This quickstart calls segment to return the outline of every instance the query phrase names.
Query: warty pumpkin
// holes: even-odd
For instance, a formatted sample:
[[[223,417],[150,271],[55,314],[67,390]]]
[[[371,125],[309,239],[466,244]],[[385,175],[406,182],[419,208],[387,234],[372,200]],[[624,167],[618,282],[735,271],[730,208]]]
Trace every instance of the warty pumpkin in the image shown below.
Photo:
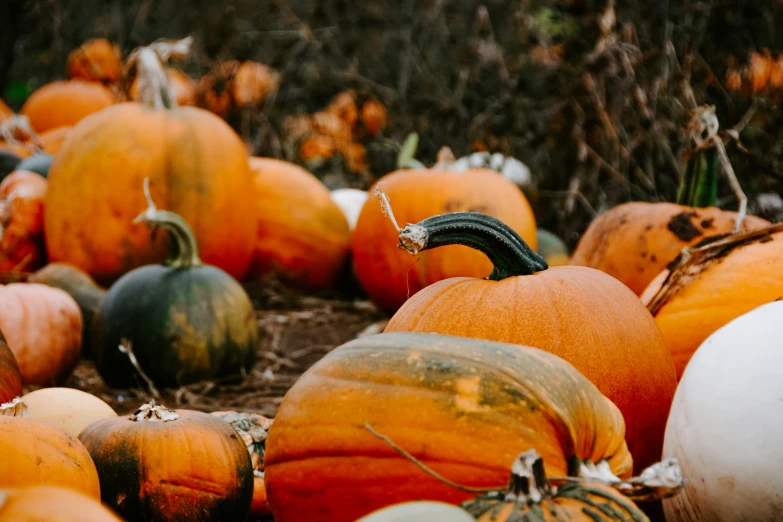
[[[66,125],[74,125],[89,115],[102,110],[114,104],[116,99],[111,90],[99,83],[78,80],[57,81],[44,85],[30,95],[20,110],[20,114],[26,116],[35,131],[39,133]]]
[[[571,265],[592,267],[608,273],[625,284],[639,296],[655,276],[679,255],[683,248],[696,244],[708,237],[732,232],[738,213],[717,209],[718,151],[713,147],[698,148],[691,154],[678,192],[677,203],[630,202],[616,206],[592,221],[580,239],[571,259]],[[700,137],[704,125],[715,125],[709,130],[717,133],[717,121],[712,107],[699,109],[694,116],[694,123],[697,127],[695,136]],[[746,216],[739,231],[755,230],[769,225],[769,221],[753,216]]]
[[[616,404],[625,417],[627,441],[636,467],[640,469],[660,460],[665,424],[676,385],[674,366],[654,320],[635,295],[615,279],[598,270],[571,266],[549,267],[514,230],[497,219],[480,213],[461,212],[435,216],[402,229],[399,235],[400,244],[410,253],[452,244],[466,245],[487,256],[494,268],[487,279],[459,277],[443,280],[424,289],[407,301],[389,321],[385,332],[430,332],[535,346],[559,356],[572,364]]]
[[[0,404],[7,403],[22,394],[22,382],[19,368],[13,353],[10,349],[4,335],[0,330]]]
[[[317,520],[323,522],[350,521],[388,505],[415,499],[461,502],[472,496],[425,474],[365,428],[369,425],[449,480],[472,487],[494,487],[507,481],[509,464],[521,448],[532,447],[544,455],[548,473],[566,475],[575,460],[606,461],[617,475],[629,476],[633,464],[624,439],[624,423],[619,410],[568,362],[538,349],[479,340],[430,334],[398,333],[363,337],[336,348],[303,374],[285,396],[270,431],[266,449],[265,482],[274,518],[291,522]]]
[[[40,174],[24,170],[16,170],[0,182],[0,270],[32,271],[40,268],[46,261],[43,233],[43,219],[44,201],[47,189],[47,181]]]
[[[128,522],[143,521],[213,522],[246,520],[250,508],[253,492],[253,477],[251,461],[245,445],[231,426],[216,416],[191,410],[171,410],[149,402],[130,415],[101,420],[87,427],[79,436],[95,463],[101,483],[101,500]]]
[[[155,229],[162,228],[168,231],[173,239],[171,256],[165,265],[147,265],[129,272],[112,285],[102,300],[94,317],[91,344],[97,370],[111,387],[130,386],[146,375],[157,385],[175,387],[205,379],[237,379],[250,370],[255,360],[258,341],[258,328],[252,302],[240,284],[220,268],[201,263],[198,252],[198,245],[187,222],[177,214],[156,208],[152,200],[148,199],[150,207],[135,219]],[[149,199],[148,179],[145,179],[144,189]]]
[[[253,260],[249,276],[257,279],[273,273],[291,285],[310,290],[325,289],[332,285],[343,266],[349,253],[351,236],[348,223],[340,208],[331,198],[330,192],[324,184],[309,172],[294,164],[276,159],[252,157],[249,162],[256,178],[257,207],[259,215]]]
[[[56,387],[39,389],[21,396],[28,418],[47,421],[59,426],[74,437],[78,436],[84,428],[96,421],[117,416],[116,412],[104,401],[92,394],[77,389]]]
[[[66,71],[69,78],[77,78],[89,81],[100,82],[107,84],[115,84],[120,80],[122,64],[120,50],[116,45],[104,38],[94,38],[86,41],[69,53],[66,64]]]
[[[3,457],[0,461],[0,489],[15,488],[42,485],[62,486],[81,492],[95,499],[100,499],[100,488],[97,470],[88,452],[78,439],[52,423],[18,416],[10,416],[0,413],[0,453]]]
[[[108,509],[94,499],[75,490],[59,486],[34,486],[24,488],[0,490],[0,522],[123,522]]]
[[[18,364],[23,383],[44,386],[49,386],[62,383],[69,375],[77,363],[81,345],[82,325],[82,318],[77,304],[65,291],[39,284],[14,283],[0,286],[0,328],[5,336]]]
[[[441,213],[468,210],[493,216],[507,223],[535,248],[536,244],[536,224],[532,209],[521,191],[511,182],[490,169],[472,169],[461,172],[452,171],[444,153],[439,164],[430,169],[400,170],[382,177],[374,187],[381,186],[394,206],[396,217],[402,223],[413,223]],[[481,277],[491,270],[491,265],[484,255],[464,246],[452,246],[431,252],[424,252],[415,260],[396,247],[396,232],[390,225],[377,198],[368,198],[361,211],[354,231],[352,249],[355,271],[362,286],[372,300],[385,310],[395,311],[411,296],[427,286],[444,279],[458,276]]]
[[[257,215],[254,181],[242,141],[227,124],[207,111],[191,107],[176,107],[171,99],[161,61],[156,51],[148,47],[138,50],[129,60],[128,67],[144,77],[143,102],[120,103],[79,123],[58,153],[50,172],[44,224],[49,260],[73,263],[103,284],[111,283],[133,268],[165,259],[168,238],[164,234],[153,241],[143,227],[136,227],[130,222],[145,204],[139,188],[145,177],[150,177],[156,201],[184,217],[193,228],[205,262],[218,266],[239,279],[245,276],[251,260]]]

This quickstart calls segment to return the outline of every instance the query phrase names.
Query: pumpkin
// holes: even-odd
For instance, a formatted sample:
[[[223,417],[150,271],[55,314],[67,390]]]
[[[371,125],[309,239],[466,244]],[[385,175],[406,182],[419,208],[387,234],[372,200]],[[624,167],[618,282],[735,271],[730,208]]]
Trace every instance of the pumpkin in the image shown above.
[[[371,99],[364,102],[361,108],[361,118],[367,131],[373,136],[377,136],[387,125],[387,111],[385,106],[379,100]]]
[[[451,246],[438,251],[422,253],[416,261],[397,248],[396,231],[389,223],[379,201],[371,197],[363,206],[354,231],[352,249],[356,274],[362,286],[372,300],[383,309],[394,311],[402,305],[409,296],[438,281],[457,276],[482,277],[491,270],[491,265],[484,255],[464,246]],[[523,193],[508,180],[487,169],[475,169],[459,172],[452,170],[442,154],[440,163],[431,169],[400,170],[383,177],[375,184],[381,186],[394,206],[396,217],[400,223],[414,223],[426,218],[446,212],[469,210],[493,216],[507,223],[535,248],[536,244],[536,223],[532,210]]]
[[[108,509],[92,498],[77,491],[59,486],[35,486],[27,488],[0,490],[0,522],[123,522]]]
[[[62,146],[49,173],[50,189],[47,196],[44,226],[50,261],[72,263],[103,284],[111,283],[133,268],[165,259],[168,238],[163,235],[152,241],[145,229],[130,223],[145,203],[139,187],[146,176],[151,178],[156,200],[184,217],[193,227],[205,262],[218,266],[237,278],[245,276],[251,260],[257,215],[253,177],[242,141],[226,123],[208,112],[197,108],[172,106],[162,64],[155,50],[143,47],[132,56],[129,65],[136,64],[138,74],[146,75],[150,88],[143,93],[144,102],[121,103],[84,120],[72,128],[71,137]]]
[[[257,207],[260,215],[257,228],[257,234],[250,276],[257,279],[273,272],[294,286],[310,289],[324,289],[331,285],[342,268],[350,249],[350,229],[345,217],[338,205],[331,198],[330,191],[315,176],[298,166],[281,160],[254,157],[249,160],[256,178]]]
[[[639,295],[658,274],[679,255],[683,248],[694,245],[707,237],[725,234],[733,230],[737,216],[735,212],[717,209],[718,153],[715,147],[693,151],[690,158],[678,192],[677,203],[630,202],[615,207],[593,220],[579,241],[571,259],[571,264],[599,269],[618,279]],[[745,216],[740,231],[754,230],[770,225],[766,220],[752,216]],[[714,106],[711,111],[703,108],[695,114],[696,122],[714,118]],[[713,130],[717,132],[717,119]]]
[[[52,155],[44,152],[38,152],[24,159],[18,164],[17,169],[18,170],[33,172],[45,178],[48,176],[48,172],[54,159]]]
[[[495,267],[487,279],[451,278],[431,285],[408,300],[390,320],[384,331],[430,332],[535,346],[559,356],[572,364],[616,404],[625,417],[628,444],[637,470],[660,460],[666,420],[676,385],[674,366],[654,320],[635,295],[615,279],[597,270],[573,266],[548,267],[544,259],[531,250],[513,229],[493,217],[478,213],[459,212],[435,216],[401,230],[399,241],[410,253],[455,243],[469,246],[486,255]]]
[[[89,81],[116,84],[120,80],[122,62],[119,47],[104,38],[95,38],[87,41],[69,53],[66,64],[66,70],[69,78],[77,78]]]
[[[102,298],[106,294],[106,290],[98,285],[90,276],[74,266],[66,263],[50,263],[27,277],[27,281],[31,283],[37,283],[60,289],[69,294],[76,302],[81,310],[83,321],[82,348],[82,355],[91,355],[90,341],[92,322]]]
[[[117,415],[115,411],[106,403],[98,397],[80,390],[69,388],[43,388],[26,394],[21,398],[27,409],[29,418],[38,419],[51,422],[59,426],[74,437],[78,437],[83,429],[94,422]]]
[[[340,208],[347,219],[350,229],[354,230],[360,212],[368,197],[367,191],[349,188],[331,190],[331,198]]]
[[[280,78],[278,73],[264,64],[252,61],[241,61],[232,60],[219,63],[210,73],[200,79],[196,90],[199,101],[199,105],[224,118],[232,110],[259,104],[278,90]]]
[[[774,325],[783,319],[783,302],[777,301],[762,305],[734,319],[717,330],[705,340],[694,354],[679,383],[666,429],[664,454],[677,458],[689,479],[684,494],[663,502],[667,521],[680,522],[695,520],[715,522],[746,520],[771,521],[780,519],[780,493],[783,489],[783,477],[780,472],[783,453],[780,441],[783,437],[783,380],[780,373],[783,360],[779,333]]]
[[[626,477],[633,466],[624,439],[624,422],[618,409],[572,366],[556,356],[534,348],[433,334],[397,333],[363,337],[336,348],[303,374],[283,399],[266,443],[265,482],[274,519],[289,521],[352,521],[384,506],[417,499],[457,503],[471,496],[427,475],[369,432],[366,424],[451,481],[474,487],[493,486],[506,482],[509,463],[522,447],[534,447],[544,456],[549,473],[565,476],[574,460],[607,461],[614,473]]]
[[[0,328],[5,336],[18,364],[23,383],[28,384],[46,386],[62,383],[68,376],[76,365],[81,346],[82,320],[78,305],[65,291],[39,284],[21,283],[14,283],[0,286]]]
[[[16,170],[0,182],[0,270],[34,270],[45,264],[45,251],[43,233],[43,208],[47,187],[47,180],[33,171]]]
[[[537,231],[538,253],[544,258],[549,266],[560,266],[569,264],[570,254],[567,246],[557,235],[547,230],[539,228]]]
[[[20,114],[26,116],[35,131],[39,133],[66,125],[74,125],[90,114],[100,111],[114,104],[116,100],[112,91],[99,83],[79,80],[57,81],[44,85],[30,95],[20,110]]]
[[[511,181],[522,190],[529,201],[535,202],[537,198],[537,185],[536,180],[527,165],[515,158],[498,153],[491,153],[485,151],[481,152],[475,152],[469,155],[457,159],[454,164],[454,169],[458,171],[463,171],[480,168],[485,168],[490,169],[499,173],[504,177]]]
[[[7,403],[22,394],[22,382],[19,368],[13,353],[9,347],[3,334],[0,330],[0,404]]]
[[[42,144],[42,148],[47,154],[54,155],[58,151],[62,144],[69,135],[72,128],[71,124],[53,128],[38,134]]]
[[[0,453],[3,457],[0,461],[0,489],[24,487],[42,485],[63,486],[80,492],[96,499],[100,499],[100,488],[98,474],[88,452],[78,439],[52,423],[40,420],[0,414]]]
[[[22,157],[9,150],[2,150],[2,145],[0,145],[0,180],[5,178],[9,174],[14,171],[22,160]]]
[[[201,380],[219,378],[226,379],[240,377],[250,370],[255,360],[258,338],[258,328],[252,302],[240,284],[225,272],[216,267],[201,263],[198,253],[198,246],[189,226],[177,213],[157,210],[150,198],[148,209],[136,219],[154,228],[162,228],[169,231],[174,240],[173,254],[166,265],[149,265],[133,270],[118,280],[105,294],[93,319],[92,345],[96,368],[109,386],[124,387],[131,386],[142,371],[158,385],[175,387]],[[144,191],[149,195],[147,178]],[[132,363],[130,349],[134,356]]]
[[[406,502],[383,508],[363,517],[355,522],[474,522],[475,519],[464,510],[456,506],[441,502],[423,501]]]
[[[250,508],[253,491],[253,475],[250,457],[245,445],[229,424],[214,415],[190,410],[173,410],[151,403],[144,405],[131,415],[100,420],[86,428],[79,437],[91,455],[100,476],[102,501],[127,521],[178,521],[183,522],[245,520]]]
[[[268,432],[272,425],[272,420],[257,414],[228,411],[211,412],[230,424],[239,435],[246,446],[251,459],[254,479],[253,498],[250,510],[250,517],[261,517],[269,514],[270,510],[264,480],[264,457]]]
[[[195,80],[186,74],[169,66],[166,70],[168,81],[173,93],[175,102],[177,106],[192,106],[196,105],[196,84]],[[130,87],[130,98],[137,101],[141,99],[138,84],[138,79],[137,77]]]

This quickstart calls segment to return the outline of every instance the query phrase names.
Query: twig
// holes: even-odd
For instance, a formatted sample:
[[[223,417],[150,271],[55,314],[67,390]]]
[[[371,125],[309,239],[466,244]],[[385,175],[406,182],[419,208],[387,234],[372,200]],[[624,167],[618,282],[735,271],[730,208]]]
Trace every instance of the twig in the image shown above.
[[[382,212],[385,217],[389,218],[394,227],[398,233],[402,230],[398,224],[393,213],[388,195],[380,188],[381,183],[378,183],[375,188],[374,193],[380,203]]]
[[[151,395],[155,398],[160,398],[160,395],[153,382],[142,369],[132,349],[132,342],[126,338],[122,338],[118,348],[120,352],[126,355],[131,363],[145,382]]]

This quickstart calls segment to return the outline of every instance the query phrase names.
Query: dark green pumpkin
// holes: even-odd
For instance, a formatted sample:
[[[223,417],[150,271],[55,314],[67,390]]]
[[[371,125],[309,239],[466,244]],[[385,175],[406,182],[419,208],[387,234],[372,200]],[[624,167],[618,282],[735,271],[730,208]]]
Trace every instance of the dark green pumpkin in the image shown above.
[[[22,160],[16,167],[16,170],[25,170],[34,172],[39,174],[45,178],[47,177],[54,158],[51,154],[40,152]]]
[[[9,151],[0,151],[0,180],[4,179],[7,175],[14,171],[22,160],[19,156]]]
[[[96,368],[110,386],[128,386],[141,382],[138,371],[132,366],[127,355],[118,348],[123,339],[129,340],[139,366],[153,382],[161,386],[174,387],[202,380],[232,380],[240,377],[250,370],[255,360],[258,341],[258,328],[252,303],[241,285],[227,273],[216,267],[202,264],[198,257],[196,241],[187,223],[176,213],[156,210],[150,199],[150,207],[135,221],[167,229],[172,236],[175,253],[164,265],[147,265],[131,271],[114,283],[103,299],[93,321],[92,344]]]

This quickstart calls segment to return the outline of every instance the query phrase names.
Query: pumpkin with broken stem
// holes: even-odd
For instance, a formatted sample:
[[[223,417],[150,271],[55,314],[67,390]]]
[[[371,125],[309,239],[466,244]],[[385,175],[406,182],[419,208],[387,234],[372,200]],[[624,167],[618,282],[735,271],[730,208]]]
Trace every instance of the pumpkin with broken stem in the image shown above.
[[[617,405],[625,417],[628,443],[637,470],[660,460],[665,423],[676,386],[674,366],[655,322],[636,296],[614,278],[591,268],[570,266],[548,267],[544,259],[534,252],[514,230],[495,218],[480,213],[460,212],[435,216],[400,230],[399,243],[411,254],[446,245],[465,245],[487,256],[494,267],[487,279],[457,277],[438,282],[417,293],[403,305],[386,326],[385,332],[430,332],[535,346],[559,356],[572,364]]]
[[[223,270],[200,262],[197,243],[187,222],[177,213],[157,209],[149,195],[148,177],[143,184],[149,207],[136,218],[135,222],[167,230],[172,238],[172,254],[166,265],[148,265],[131,271],[111,286],[103,299],[93,320],[92,345],[97,369],[109,385],[116,387],[134,385],[140,372],[134,363],[157,385],[172,387],[207,379],[238,379],[250,370],[255,360],[258,338],[258,329],[252,303],[241,285]],[[124,339],[130,341],[135,360],[118,348]]]
[[[604,213],[593,221],[582,236],[572,256],[571,264],[599,269],[618,279],[639,295],[662,269],[675,259],[683,248],[698,243],[706,237],[730,233],[741,221],[740,231],[754,230],[769,225],[766,220],[753,216],[740,217],[736,212],[725,211],[717,208],[717,191],[719,167],[730,168],[722,143],[717,135],[718,122],[712,107],[698,109],[691,124],[691,133],[694,149],[691,154],[678,192],[677,203],[632,202],[619,205]]]

